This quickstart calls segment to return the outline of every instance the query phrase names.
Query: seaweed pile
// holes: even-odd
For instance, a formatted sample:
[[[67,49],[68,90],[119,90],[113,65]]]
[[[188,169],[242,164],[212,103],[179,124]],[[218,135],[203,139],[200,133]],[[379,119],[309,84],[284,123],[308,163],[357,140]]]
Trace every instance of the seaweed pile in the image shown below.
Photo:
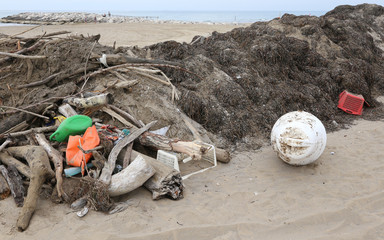
[[[288,14],[268,22],[257,22],[246,28],[238,28],[223,34],[215,32],[209,37],[196,36],[190,44],[171,41],[160,43],[147,47],[155,57],[182,62],[190,70],[200,74],[204,81],[176,71],[166,72],[174,79],[176,87],[182,92],[182,98],[178,103],[186,114],[201,124],[209,131],[215,134],[228,144],[239,143],[247,143],[251,145],[261,144],[260,139],[268,138],[274,122],[282,115],[291,111],[301,110],[310,112],[318,117],[325,125],[328,131],[335,130],[356,119],[337,108],[338,95],[344,90],[363,95],[370,108],[365,108],[362,118],[377,119],[383,116],[381,106],[375,99],[384,92],[384,67],[383,63],[384,37],[384,7],[377,5],[362,4],[355,6],[340,6],[320,17],[312,16],[296,16]]]

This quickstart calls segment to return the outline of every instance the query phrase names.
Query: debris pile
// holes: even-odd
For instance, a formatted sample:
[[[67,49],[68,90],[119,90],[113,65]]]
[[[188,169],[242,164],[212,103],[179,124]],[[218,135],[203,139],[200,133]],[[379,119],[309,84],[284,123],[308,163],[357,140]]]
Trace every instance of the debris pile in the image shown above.
[[[222,34],[215,32],[209,37],[196,36],[190,44],[171,41],[156,44],[145,48],[151,50],[153,56],[173,61],[181,61],[190,70],[198,73],[204,80],[187,76],[182,72],[169,70],[164,73],[175,80],[175,85],[181,93],[180,108],[189,116],[229,144],[240,143],[252,146],[263,144],[258,139],[267,139],[274,123],[279,117],[288,112],[302,110],[314,114],[325,124],[328,130],[334,130],[356,118],[347,116],[337,108],[338,95],[345,90],[362,95],[373,110],[365,112],[363,117],[377,119],[380,107],[375,98],[384,92],[384,68],[383,64],[384,38],[384,10],[383,6],[363,4],[355,6],[340,6],[320,17],[312,16],[296,16],[288,14],[268,22],[256,22],[249,27],[237,28]]]
[[[229,148],[252,146],[253,149],[264,145],[274,123],[283,114],[291,111],[302,110],[312,113],[322,121],[329,131],[357,118],[337,109],[338,95],[345,90],[362,95],[371,108],[362,115],[372,119],[383,117],[382,107],[374,98],[384,91],[383,43],[384,8],[376,5],[359,5],[355,7],[341,6],[321,17],[284,15],[281,19],[255,23],[249,27],[236,29],[224,34],[214,33],[209,37],[196,36],[190,44],[169,41],[142,48],[118,48],[103,46],[98,43],[100,36],[76,36],[58,37],[69,32],[59,32],[28,38],[13,36],[0,36],[0,165],[1,174],[0,181],[0,197],[4,198],[12,193],[19,206],[24,205],[16,225],[20,231],[25,230],[35,209],[40,189],[51,190],[52,201],[69,203],[73,209],[81,210],[77,213],[81,218],[91,209],[112,213],[123,210],[124,206],[113,201],[115,196],[125,194],[141,186],[151,191],[153,199],[165,197],[179,200],[184,194],[183,178],[216,166],[216,161],[227,163],[230,159]]]

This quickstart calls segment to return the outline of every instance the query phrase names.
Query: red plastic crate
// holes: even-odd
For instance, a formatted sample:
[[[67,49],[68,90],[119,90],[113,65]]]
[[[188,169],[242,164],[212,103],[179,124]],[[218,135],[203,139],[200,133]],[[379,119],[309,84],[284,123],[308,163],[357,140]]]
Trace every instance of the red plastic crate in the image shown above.
[[[365,101],[363,96],[361,95],[355,95],[345,90],[339,95],[339,99],[338,108],[339,108],[348,113],[356,115],[361,115],[362,113],[362,109]]]

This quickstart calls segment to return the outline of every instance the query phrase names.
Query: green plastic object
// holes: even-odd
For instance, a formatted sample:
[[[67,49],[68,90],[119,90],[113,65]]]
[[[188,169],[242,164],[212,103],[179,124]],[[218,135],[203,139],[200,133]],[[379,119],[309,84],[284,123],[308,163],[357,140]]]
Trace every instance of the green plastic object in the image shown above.
[[[61,142],[68,140],[69,136],[82,134],[83,133],[90,127],[92,126],[92,120],[90,117],[83,115],[76,115],[66,119],[61,123],[56,131],[50,136],[50,140],[52,141],[56,141]]]

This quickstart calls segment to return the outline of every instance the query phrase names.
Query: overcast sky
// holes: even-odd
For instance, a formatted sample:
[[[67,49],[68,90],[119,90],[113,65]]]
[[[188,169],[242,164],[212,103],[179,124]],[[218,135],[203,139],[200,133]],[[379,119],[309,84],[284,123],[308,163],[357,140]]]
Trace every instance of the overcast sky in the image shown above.
[[[367,1],[351,0],[274,0],[190,0],[186,1],[180,0],[18,0],[14,1],[10,0],[0,0],[0,10],[38,10],[42,11],[51,10],[64,10],[75,11],[79,10],[86,11],[154,11],[162,11],[166,10],[173,11],[236,11],[240,10],[259,11],[273,10],[280,11],[328,11],[339,5],[349,4],[354,5],[364,3],[373,3],[383,5],[384,0]]]

